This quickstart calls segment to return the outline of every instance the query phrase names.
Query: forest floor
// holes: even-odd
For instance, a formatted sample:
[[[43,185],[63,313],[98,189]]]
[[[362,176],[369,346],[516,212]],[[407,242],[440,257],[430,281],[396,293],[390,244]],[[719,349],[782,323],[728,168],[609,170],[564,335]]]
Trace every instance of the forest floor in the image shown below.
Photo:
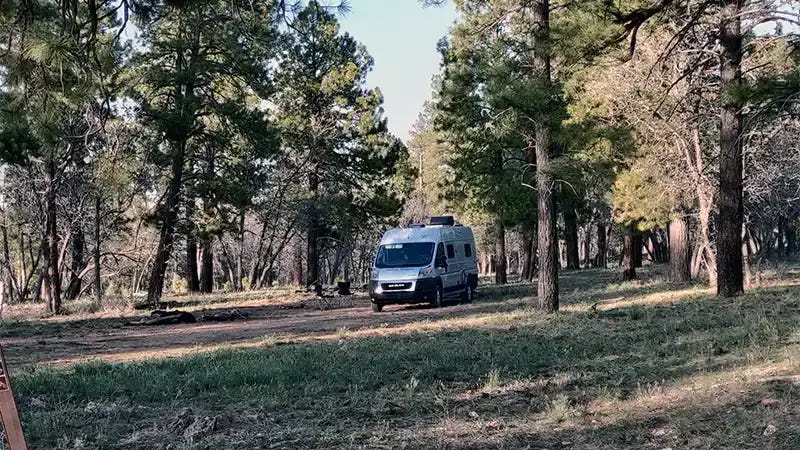
[[[396,306],[374,315],[365,297],[321,303],[287,290],[172,298],[173,307],[198,313],[238,309],[249,314],[246,320],[153,327],[124,325],[137,315],[125,309],[41,318],[26,310],[8,310],[0,331],[29,443],[33,449],[402,448],[638,449],[721,448],[800,448],[800,269],[786,267],[765,277],[763,286],[735,299],[717,299],[703,286],[669,284],[658,267],[643,270],[640,282],[620,283],[615,272],[595,269],[561,274],[562,312],[549,316],[536,311],[534,285],[482,286],[477,301],[440,308]]]

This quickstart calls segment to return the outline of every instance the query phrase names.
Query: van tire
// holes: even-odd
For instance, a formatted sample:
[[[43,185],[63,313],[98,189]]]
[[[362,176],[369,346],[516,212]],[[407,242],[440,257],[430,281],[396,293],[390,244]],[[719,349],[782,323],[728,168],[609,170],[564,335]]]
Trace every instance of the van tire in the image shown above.
[[[474,299],[475,295],[475,291],[472,285],[472,283],[468,282],[467,282],[465,286],[464,290],[462,294],[462,299],[464,303],[471,303]]]
[[[375,303],[371,303],[371,307],[373,312],[377,313],[382,312],[383,306],[383,305]]]
[[[433,303],[432,303],[434,307],[439,308],[444,307],[443,289],[441,283],[438,283],[436,289],[434,293],[434,298]]]

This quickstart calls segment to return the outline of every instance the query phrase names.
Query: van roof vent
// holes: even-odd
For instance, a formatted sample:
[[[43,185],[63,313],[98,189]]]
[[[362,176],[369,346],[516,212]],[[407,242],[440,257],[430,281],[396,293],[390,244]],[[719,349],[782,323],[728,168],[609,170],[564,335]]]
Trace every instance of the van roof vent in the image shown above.
[[[423,223],[412,223],[407,226],[410,228],[423,228],[427,226]]]
[[[434,216],[430,218],[430,225],[435,226],[435,225],[442,226],[454,226],[455,221],[453,216]]]

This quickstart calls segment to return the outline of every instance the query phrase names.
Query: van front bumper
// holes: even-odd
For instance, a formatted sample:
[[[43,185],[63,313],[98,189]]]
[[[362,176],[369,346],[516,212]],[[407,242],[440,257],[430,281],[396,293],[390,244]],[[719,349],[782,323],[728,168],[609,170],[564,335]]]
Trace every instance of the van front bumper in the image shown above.
[[[414,303],[430,301],[435,299],[438,282],[437,278],[423,278],[423,279],[395,281],[383,281],[371,280],[369,287],[369,292],[372,302],[377,304],[408,303]],[[392,285],[402,285],[405,284],[410,284],[411,286],[407,288],[392,288]]]

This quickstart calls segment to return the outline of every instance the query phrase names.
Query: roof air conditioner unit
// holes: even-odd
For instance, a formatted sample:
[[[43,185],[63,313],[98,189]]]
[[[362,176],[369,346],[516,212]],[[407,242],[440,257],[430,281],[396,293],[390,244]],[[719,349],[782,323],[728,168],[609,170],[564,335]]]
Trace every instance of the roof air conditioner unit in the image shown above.
[[[435,225],[444,226],[452,226],[456,223],[453,216],[434,216],[430,218],[430,225],[435,226]]]

